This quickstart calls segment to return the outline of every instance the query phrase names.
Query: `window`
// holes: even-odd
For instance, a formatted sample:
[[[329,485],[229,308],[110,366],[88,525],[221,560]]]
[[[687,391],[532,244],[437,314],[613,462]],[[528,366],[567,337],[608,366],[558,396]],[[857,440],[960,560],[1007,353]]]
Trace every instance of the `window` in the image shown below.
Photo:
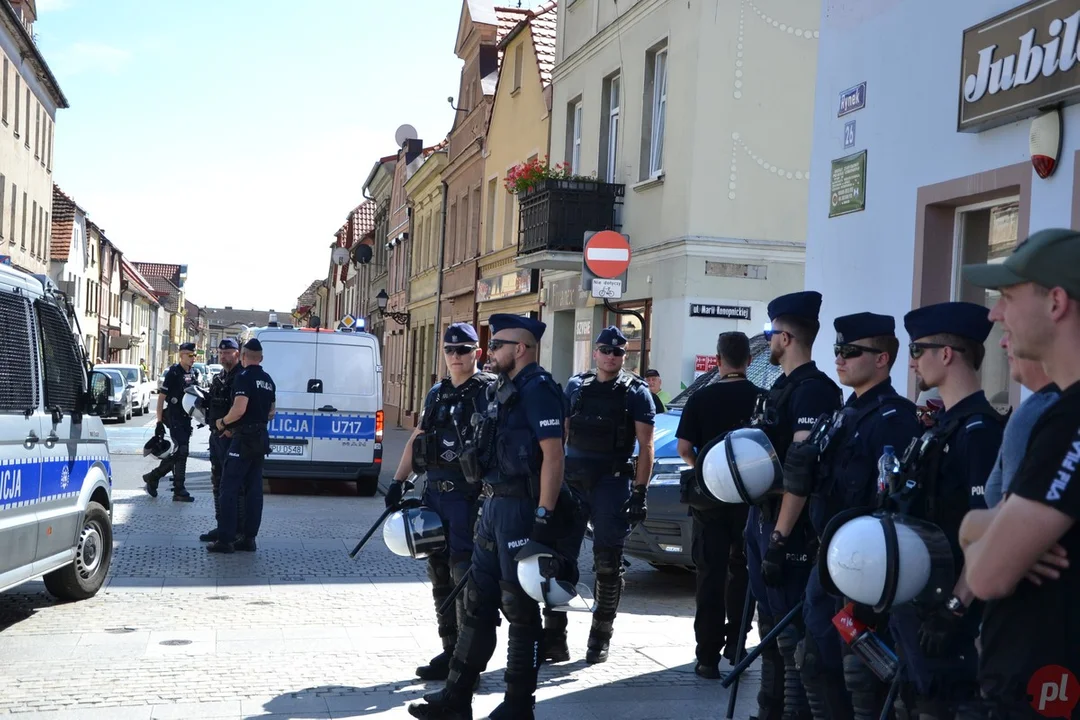
[[[457,263],[457,238],[458,234],[457,217],[457,202],[452,202],[450,206],[447,225],[447,241],[446,264],[448,267]]]
[[[22,213],[21,218],[22,218],[21,239],[21,249],[25,251],[26,247],[27,211],[28,199],[27,192],[23,191]]]
[[[4,207],[4,199],[6,187],[6,179],[4,175],[0,173],[0,241],[3,237],[3,232],[2,211]]]
[[[14,182],[12,185],[10,214],[10,243],[15,244],[16,230],[17,204],[18,193],[17,186]]]
[[[23,413],[39,406],[35,353],[26,349],[37,347],[30,315],[30,307],[26,298],[7,292],[0,292],[0,325],[5,329],[0,335],[0,413]]]
[[[667,74],[667,52],[666,41],[646,55],[646,72],[643,101],[644,115],[642,125],[642,151],[640,180],[644,180],[658,177],[663,174],[663,146],[666,110]]]
[[[44,210],[44,219],[42,224],[43,230],[46,257],[51,257],[51,249],[50,245],[51,237],[51,227],[49,224],[49,212]],[[2,207],[2,191],[0,191],[0,207]]]
[[[78,399],[83,387],[83,375],[80,358],[67,320],[63,312],[55,305],[38,300],[35,305],[42,332],[42,352],[45,380],[45,409],[57,408],[66,413],[74,412],[77,408]]]
[[[639,319],[632,315],[626,314],[619,315],[609,310],[605,310],[605,327],[613,325],[618,326],[627,338],[626,354],[624,366],[629,372],[640,373],[643,363],[647,368],[651,346],[650,340],[651,332],[651,301],[646,301],[613,304],[614,308],[621,310],[633,310],[640,314],[645,320],[644,328]]]
[[[21,115],[20,110],[21,88],[21,77],[16,70],[15,75],[15,86],[14,93],[15,97],[14,114],[14,122],[15,120],[14,132],[15,136],[19,138],[20,130],[20,119]]]
[[[575,175],[580,174],[582,118],[582,101],[578,99],[569,104],[567,119],[568,124],[567,133],[568,138],[567,147],[569,156],[566,160],[570,163],[571,173]]]
[[[601,151],[600,166],[604,171],[603,180],[612,183],[616,181],[619,140],[621,100],[621,78],[618,74],[605,80],[603,93],[606,112],[600,138]]]
[[[471,245],[470,228],[471,215],[470,196],[467,191],[462,197],[461,204],[461,211],[459,219],[460,227],[460,232],[458,246],[458,261],[463,261],[469,257],[469,249]]]
[[[503,237],[501,245],[503,247],[517,244],[517,239],[513,234],[516,202],[517,196],[506,191],[504,200]]]
[[[9,60],[5,57],[3,61],[2,97],[2,114],[0,114],[0,118],[5,125],[8,124],[8,109],[9,87]]]
[[[470,242],[469,257],[477,257],[480,253],[480,237],[481,215],[481,187],[478,185],[472,189],[472,204],[471,231],[474,242]]]
[[[25,90],[25,122],[24,147],[28,149],[30,148],[30,110],[31,92],[28,86]]]
[[[523,44],[519,43],[515,49],[514,59],[513,92],[517,92],[521,88],[523,57]]]
[[[33,203],[31,215],[31,233],[30,237],[31,247],[31,254],[34,256],[40,257],[40,251],[37,232],[38,226],[38,208],[36,200]]]
[[[496,211],[498,178],[491,178],[488,183],[487,194],[487,211],[485,219],[485,252],[489,253],[494,251],[496,246],[495,239],[495,221]],[[506,241],[505,237],[503,241],[499,243],[500,248]]]
[[[48,134],[48,151],[46,165],[47,171],[51,171],[51,163],[53,156],[53,151],[54,123],[50,122]]]
[[[35,126],[34,149],[34,155],[35,159],[40,159],[41,124],[41,108],[40,104],[35,104]]]

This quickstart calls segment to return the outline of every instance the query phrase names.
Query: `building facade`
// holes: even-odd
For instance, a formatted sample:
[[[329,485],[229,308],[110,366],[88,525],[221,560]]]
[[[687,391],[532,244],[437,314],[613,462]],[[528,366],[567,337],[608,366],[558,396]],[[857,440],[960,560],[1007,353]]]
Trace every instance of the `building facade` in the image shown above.
[[[1080,20],[1080,0],[1018,4],[1015,0],[963,0],[941,4],[924,0],[894,1],[831,8],[822,18],[809,209],[806,286],[823,291],[822,325],[848,312],[871,311],[895,315],[903,343],[902,316],[913,308],[941,301],[962,300],[993,305],[998,294],[966,285],[959,271],[963,264],[1001,260],[1029,234],[1046,227],[1080,228],[1080,68],[1075,28]],[[1020,401],[1022,389],[1011,380],[998,326],[987,342],[981,377],[988,399],[1000,409]],[[1035,128],[1061,129],[1059,146],[1051,141],[1043,152],[1057,158],[1053,173],[1043,179],[1032,167],[1030,137]],[[893,382],[912,399],[918,394],[904,356],[893,369]],[[816,352],[820,366],[828,353],[820,342]],[[912,53],[910,41],[917,36],[920,52]]]
[[[99,279],[96,262],[92,265],[97,250],[92,251],[87,239],[85,211],[54,184],[50,236],[50,259],[49,276],[72,301],[84,347],[96,359],[97,306],[93,291]]]
[[[134,266],[153,287],[155,296],[161,305],[164,317],[159,312],[159,321],[158,336],[160,340],[160,355],[165,359],[160,367],[162,372],[175,362],[180,344],[186,341],[185,320],[185,305],[186,301],[184,288],[187,276],[187,265],[140,262],[133,262]]]
[[[156,327],[154,320],[159,304],[149,283],[126,259],[121,258],[120,335],[120,344],[127,346],[120,348],[118,361],[131,364],[139,364],[144,361],[150,369],[154,358],[151,345]]]
[[[121,298],[121,264],[122,254],[99,227],[91,221],[87,220],[88,236],[91,242],[96,244],[99,258],[98,267],[99,274],[98,299],[98,341],[99,357],[105,362],[116,362],[127,345],[121,338],[120,308]]]
[[[0,4],[0,60],[3,66],[0,84],[0,261],[34,274],[50,274],[50,262],[53,186],[52,177],[55,118],[58,110],[69,106],[54,76],[39,51],[33,38],[33,24],[37,17],[33,0],[11,0]]]
[[[389,245],[387,239],[390,231],[391,195],[397,159],[397,155],[382,157],[375,163],[363,187],[364,197],[375,203],[373,222],[374,227],[371,259],[366,263],[367,267],[362,269],[361,282],[367,286],[367,296],[366,301],[370,314],[368,318],[368,332],[379,338],[382,349],[384,368],[384,383],[386,376],[386,348],[385,335],[388,328],[395,324],[377,310],[377,295],[383,291],[389,292],[387,285]]]
[[[550,162],[569,162],[571,176],[594,181],[553,185],[521,201],[518,268],[544,270],[541,300],[549,329],[542,346],[542,360],[559,381],[591,365],[592,340],[603,326],[619,325],[630,340],[627,368],[657,367],[670,391],[693,380],[697,355],[715,355],[717,334],[730,329],[756,334],[767,320],[766,305],[775,296],[803,288],[807,204],[820,1],[774,0],[765,8],[749,0],[689,4],[676,0],[641,0],[618,4],[595,0],[577,0],[559,7],[551,121]],[[582,289],[582,250],[585,232],[614,229],[629,237],[631,258],[622,297],[608,301],[610,309]],[[558,225],[541,219],[562,215],[572,207],[582,222]]]
[[[539,318],[539,269],[517,268],[519,211],[516,193],[506,188],[507,178],[516,167],[546,158],[548,149],[551,93],[551,72],[554,61],[556,30],[556,4],[552,2],[524,15],[502,38],[497,47],[501,58],[486,137],[484,160],[484,191],[481,197],[482,241],[476,296],[481,344],[485,345],[490,335],[487,319],[493,313],[507,313]]]
[[[206,351],[208,363],[219,363],[218,346],[221,340],[227,338],[238,339],[242,332],[250,327],[264,327],[268,325],[272,315],[277,315],[273,309],[266,311],[251,309],[234,309],[231,305],[223,308],[206,307],[201,309],[205,321],[206,333]],[[290,320],[283,316],[276,320],[280,323],[286,323]]]

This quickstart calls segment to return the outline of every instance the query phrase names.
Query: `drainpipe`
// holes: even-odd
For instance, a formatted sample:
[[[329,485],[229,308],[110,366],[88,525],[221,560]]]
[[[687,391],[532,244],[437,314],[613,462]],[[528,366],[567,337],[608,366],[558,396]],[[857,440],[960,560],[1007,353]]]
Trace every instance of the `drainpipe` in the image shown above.
[[[436,319],[434,331],[433,354],[433,371],[430,378],[431,384],[435,383],[438,377],[439,349],[441,345],[441,339],[442,301],[445,253],[448,188],[448,183],[444,179],[441,183],[441,191],[442,201],[440,215],[440,241],[438,257],[438,269],[436,315]]]

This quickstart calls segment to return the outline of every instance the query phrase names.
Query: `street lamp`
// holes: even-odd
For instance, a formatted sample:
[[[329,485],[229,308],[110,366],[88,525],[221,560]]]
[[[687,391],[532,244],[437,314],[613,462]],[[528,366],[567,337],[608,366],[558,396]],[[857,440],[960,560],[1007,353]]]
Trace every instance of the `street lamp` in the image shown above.
[[[404,325],[408,324],[411,315],[407,312],[386,311],[389,301],[389,297],[385,290],[382,288],[376,297],[377,306],[381,314],[389,317],[399,324]]]

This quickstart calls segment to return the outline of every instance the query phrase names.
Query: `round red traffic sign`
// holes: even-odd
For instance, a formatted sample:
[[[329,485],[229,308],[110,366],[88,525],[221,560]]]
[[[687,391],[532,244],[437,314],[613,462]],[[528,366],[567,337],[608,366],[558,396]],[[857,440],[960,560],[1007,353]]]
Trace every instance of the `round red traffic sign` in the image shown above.
[[[626,272],[630,263],[631,253],[630,245],[626,237],[616,231],[606,230],[595,233],[586,243],[584,250],[584,259],[587,267],[596,277],[609,279],[618,277]]]

